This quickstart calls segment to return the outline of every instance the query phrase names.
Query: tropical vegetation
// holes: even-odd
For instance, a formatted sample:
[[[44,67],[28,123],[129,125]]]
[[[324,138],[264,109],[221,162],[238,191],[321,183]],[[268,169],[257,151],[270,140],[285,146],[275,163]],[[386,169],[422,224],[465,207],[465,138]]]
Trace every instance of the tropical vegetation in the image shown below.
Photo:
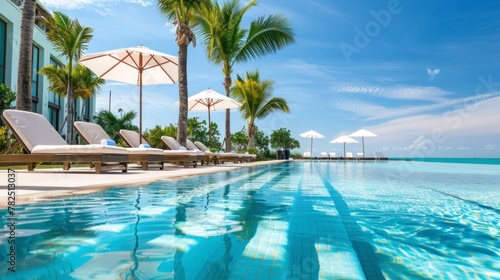
[[[73,97],[78,98],[87,99],[91,97],[101,90],[101,87],[105,84],[105,80],[97,77],[93,72],[86,67],[80,64],[76,64],[73,69],[72,79],[71,83],[73,87]],[[54,65],[48,65],[40,69],[39,73],[47,77],[49,84],[49,90],[61,96],[66,96],[69,83],[68,77],[69,75],[69,66],[61,67]]]
[[[62,56],[66,57],[68,62],[67,67],[67,91],[66,95],[67,107],[67,113],[66,138],[68,143],[71,144],[75,142],[74,121],[75,112],[74,101],[73,69],[85,50],[87,49],[89,43],[93,37],[93,28],[89,27],[85,27],[80,24],[78,20],[73,20],[61,12],[55,11],[53,16],[45,16],[42,21],[46,27],[46,33],[48,38],[54,45],[56,50],[60,52]]]
[[[161,140],[161,136],[168,136],[173,137],[175,138],[177,134],[177,126],[176,126],[172,124],[167,125],[169,126],[165,126],[157,125],[151,129],[147,129],[143,134],[144,139],[148,142],[151,147],[153,147],[167,150],[168,149],[169,149],[167,145]]]
[[[2,115],[4,110],[9,109],[13,109],[12,103],[16,100],[16,93],[2,83],[0,83],[0,115]],[[4,153],[9,145],[9,139],[7,131],[9,129],[5,126],[1,118],[0,120],[0,153]]]
[[[16,93],[11,90],[10,88],[6,86],[2,83],[0,83],[0,115],[2,115],[4,110],[9,109],[13,109],[12,103],[16,100]],[[3,122],[1,118],[0,119],[0,126],[2,126]]]
[[[295,42],[295,36],[287,18],[281,15],[262,16],[250,22],[248,28],[243,28],[243,17],[252,7],[257,5],[257,0],[251,0],[244,4],[237,0],[230,0],[222,2],[207,0],[157,0],[159,11],[176,26],[176,43],[179,48],[179,110],[178,123],[163,127],[159,125],[148,131],[144,135],[149,142],[158,140],[158,135],[174,135],[183,146],[187,138],[204,142],[215,149],[221,149],[220,135],[216,124],[212,122],[213,143],[207,143],[207,123],[196,118],[188,118],[187,100],[188,96],[187,68],[188,48],[191,43],[195,48],[196,42],[195,30],[205,47],[208,59],[214,63],[221,66],[224,77],[223,84],[227,96],[233,95],[241,100],[244,105],[240,111],[247,122],[247,135],[241,131],[231,135],[229,110],[226,111],[225,132],[224,138],[227,151],[232,150],[233,140],[238,150],[247,150],[269,155],[269,144],[276,149],[286,148],[291,149],[300,147],[299,142],[290,137],[290,131],[284,130],[273,131],[270,138],[256,128],[255,120],[263,118],[270,113],[278,111],[287,112],[289,108],[284,99],[271,97],[272,81],[260,81],[258,71],[246,73],[244,77],[237,76],[235,86],[231,77],[235,65],[273,53]],[[74,98],[90,96],[99,90],[104,82],[97,78],[87,69],[75,63],[87,48],[92,36],[93,29],[84,26],[60,12],[54,12],[53,15],[44,15],[40,22],[46,26],[46,34],[55,47],[68,62],[64,67],[46,66],[40,72],[50,80],[50,90],[67,97],[67,143],[74,143]],[[35,19],[36,1],[25,0],[23,5],[17,98],[16,105],[18,109],[31,110],[31,65],[32,37]],[[124,112],[120,109],[119,116],[103,109],[93,118],[116,140],[120,141],[117,132],[122,128],[137,130],[131,123],[135,116],[135,112]],[[81,67],[89,72],[80,71]],[[287,132],[289,140],[285,141],[286,136]]]
[[[110,111],[102,109],[97,114],[94,118],[95,122],[100,125],[109,136],[120,146],[126,146],[121,137],[119,133],[120,129],[125,129],[129,130],[138,131],[138,127],[131,122],[136,118],[137,114],[135,111],[131,111],[125,112],[120,108],[118,110],[119,115],[116,115]]]
[[[247,120],[248,130],[248,148],[255,148],[255,135],[256,131],[255,122],[258,119],[262,119],[274,112],[290,112],[288,104],[284,98],[278,97],[272,97],[273,91],[273,81],[269,80],[261,80],[258,70],[253,72],[246,72],[245,78],[238,75],[234,86],[231,91],[233,97],[243,105],[239,109],[242,114],[242,117]]]
[[[285,150],[292,150],[298,148],[300,148],[300,142],[291,136],[291,131],[285,128],[279,128],[281,129],[273,130],[270,136],[270,143],[272,148],[278,150],[282,149]]]
[[[94,73],[84,66],[80,64],[74,65],[71,84],[73,88],[73,107],[76,107],[76,102],[77,98],[86,99],[90,98],[98,92],[100,92],[101,88],[105,83],[105,80],[97,77]],[[69,65],[62,67],[55,65],[48,65],[40,69],[39,73],[47,77],[49,84],[49,90],[61,96],[66,96],[69,83],[68,76],[69,78]],[[74,112],[73,119],[75,118],[77,112]]]
[[[217,2],[205,1],[196,18],[196,30],[198,35],[205,45],[208,59],[217,65],[221,65],[224,76],[223,84],[226,92],[226,96],[230,96],[230,89],[232,85],[232,80],[231,75],[235,64],[244,62],[273,53],[295,42],[295,36],[287,18],[281,15],[270,15],[266,17],[261,17],[250,22],[250,28],[246,29],[242,27],[243,17],[250,8],[257,5],[257,0],[251,0],[244,6],[240,5],[240,0],[231,0],[225,1],[222,5]],[[230,126],[230,110],[226,109],[225,128],[226,151],[232,150]]]
[[[188,119],[188,137],[192,142],[199,141],[210,147],[214,150],[221,150],[220,133],[216,124],[212,122],[211,125],[212,135],[211,142],[208,142],[208,135],[207,120],[199,121],[197,117],[193,117]],[[153,147],[164,149],[168,149],[161,139],[161,136],[168,136],[175,137],[177,133],[177,128],[174,124],[170,124],[166,126],[156,125],[153,129],[145,130],[144,137],[149,144]]]
[[[258,159],[261,159],[270,157],[269,142],[270,144],[269,136],[265,135],[263,131],[259,130],[257,126],[255,126],[255,148],[248,148],[248,137],[247,132],[248,130],[244,127],[239,131],[232,134],[231,137],[233,145],[236,151],[241,152],[248,152],[252,154],[256,154],[258,157]]]
[[[178,54],[179,100],[179,113],[177,127],[178,127],[177,136],[177,140],[181,145],[185,146],[187,137],[188,121],[188,86],[187,67],[188,47],[192,41],[194,48],[196,45],[196,38],[192,30],[192,23],[193,23],[196,11],[202,3],[209,2],[204,0],[158,0],[157,6],[161,13],[171,20],[176,27],[176,43],[179,48]]]

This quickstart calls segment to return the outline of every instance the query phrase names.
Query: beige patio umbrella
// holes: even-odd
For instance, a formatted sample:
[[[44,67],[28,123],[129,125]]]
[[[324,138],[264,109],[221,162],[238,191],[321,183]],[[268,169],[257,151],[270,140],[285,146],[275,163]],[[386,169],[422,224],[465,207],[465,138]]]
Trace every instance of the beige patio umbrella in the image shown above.
[[[213,110],[213,111],[234,108],[239,108],[242,104],[235,100],[231,98],[221,94],[209,88],[188,98],[188,111],[208,111],[209,137],[209,146],[211,142],[211,130],[210,111]],[[179,106],[179,101],[175,103]]]
[[[311,138],[311,145],[310,143],[311,149],[311,157],[313,157],[313,150],[312,152],[313,146],[313,138],[325,138],[325,136],[313,130],[312,130],[305,132],[299,135],[304,138]]]
[[[351,137],[361,137],[362,139],[362,145],[363,157],[365,157],[364,144],[364,137],[375,137],[379,136],[369,131],[364,129],[361,129],[349,135]]]
[[[345,144],[348,143],[359,143],[359,142],[352,138],[346,135],[342,135],[329,142],[332,143],[342,143],[344,147],[344,151],[343,155],[345,158]]]
[[[139,86],[140,93],[139,108],[139,141],[142,142],[142,85],[171,84],[177,83],[178,77],[178,58],[174,56],[156,51],[143,46],[138,46],[84,55],[79,62],[88,68],[100,78],[131,84]]]

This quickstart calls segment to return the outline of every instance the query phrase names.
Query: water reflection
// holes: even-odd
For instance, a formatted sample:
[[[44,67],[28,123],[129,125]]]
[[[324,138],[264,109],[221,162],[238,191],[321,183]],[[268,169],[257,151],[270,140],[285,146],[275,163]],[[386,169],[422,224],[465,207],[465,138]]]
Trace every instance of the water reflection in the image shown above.
[[[134,206],[137,210],[137,212],[136,217],[137,217],[134,229],[135,245],[131,254],[132,262],[133,260],[133,265],[131,268],[130,273],[131,271],[131,276],[126,278],[127,279],[138,279],[136,272],[139,266],[139,261],[137,257],[137,251],[139,247],[139,244],[138,227],[141,219],[140,214],[141,208],[139,207],[141,194],[140,189],[138,190],[137,191],[137,196],[136,203]]]
[[[498,237],[500,219],[496,210],[495,185],[500,175],[491,174],[474,177],[484,183],[476,186],[466,185],[467,177],[455,171],[450,178],[444,175],[433,176],[431,172],[415,172],[409,181],[394,180],[394,166],[390,164],[334,163],[292,162],[193,178],[177,181],[158,182],[145,187],[115,189],[86,196],[61,199],[35,204],[28,204],[19,208],[19,241],[22,248],[18,253],[19,279],[40,278],[126,278],[131,279],[170,278],[187,280],[194,279],[346,279],[373,278],[372,269],[378,278],[402,275],[408,278],[443,278],[447,275],[457,278],[490,276],[498,278],[497,268],[500,244]],[[6,264],[4,260],[0,265],[0,278],[5,280]],[[6,256],[7,245],[1,244],[0,256]],[[8,234],[4,228],[0,234]]]

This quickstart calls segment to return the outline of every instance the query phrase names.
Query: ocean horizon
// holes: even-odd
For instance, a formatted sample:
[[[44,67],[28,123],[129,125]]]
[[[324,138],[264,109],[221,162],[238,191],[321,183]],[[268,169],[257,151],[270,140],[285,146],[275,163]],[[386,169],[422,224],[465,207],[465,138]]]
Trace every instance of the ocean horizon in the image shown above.
[[[423,162],[450,163],[472,164],[476,164],[500,165],[500,158],[476,158],[478,157],[470,158],[427,158],[417,157],[413,158],[407,157],[408,158],[400,157],[389,157],[389,160],[416,161]]]

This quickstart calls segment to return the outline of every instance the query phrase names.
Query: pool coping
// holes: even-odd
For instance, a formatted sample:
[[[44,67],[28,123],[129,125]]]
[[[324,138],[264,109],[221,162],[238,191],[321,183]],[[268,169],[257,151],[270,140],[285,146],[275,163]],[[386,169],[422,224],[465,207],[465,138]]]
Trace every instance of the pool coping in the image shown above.
[[[181,166],[170,164],[165,164],[164,170],[152,169],[154,170],[144,170],[131,166],[126,174],[116,171],[99,174],[95,174],[93,170],[85,167],[71,169],[66,171],[61,168],[47,169],[35,169],[35,171],[19,170],[15,170],[15,196],[12,195],[7,188],[8,180],[8,170],[0,170],[0,184],[1,188],[0,197],[0,207],[5,207],[9,205],[9,201],[13,201],[15,205],[53,199],[62,197],[80,195],[104,190],[116,187],[135,187],[158,181],[167,180],[174,180],[214,173],[223,172],[262,165],[283,163],[287,161],[279,160],[272,160],[270,161],[259,161],[248,163],[228,163],[217,165],[201,166],[185,168]]]

